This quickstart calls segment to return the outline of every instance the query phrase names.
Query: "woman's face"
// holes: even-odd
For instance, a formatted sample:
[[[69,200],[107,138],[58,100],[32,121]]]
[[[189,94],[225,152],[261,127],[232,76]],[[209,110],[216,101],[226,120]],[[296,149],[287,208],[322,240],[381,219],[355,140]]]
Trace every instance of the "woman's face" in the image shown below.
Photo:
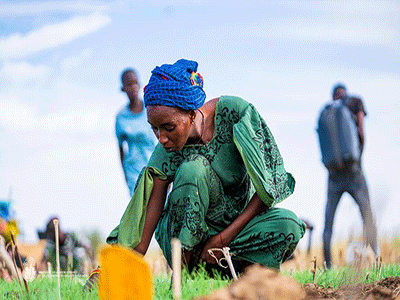
[[[188,139],[191,128],[191,122],[194,116],[194,111],[185,111],[179,108],[166,106],[156,105],[158,106],[147,106],[147,118],[158,140],[167,152],[173,152],[181,150],[187,141]]]

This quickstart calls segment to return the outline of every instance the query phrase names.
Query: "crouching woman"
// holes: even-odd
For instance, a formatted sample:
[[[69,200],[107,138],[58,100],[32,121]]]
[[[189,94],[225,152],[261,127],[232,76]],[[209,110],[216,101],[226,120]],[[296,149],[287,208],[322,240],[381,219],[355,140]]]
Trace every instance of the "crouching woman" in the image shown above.
[[[155,68],[148,84],[143,91],[148,121],[159,142],[147,166],[143,169],[130,202],[118,226],[112,231],[106,241],[111,244],[116,243],[132,248],[144,255],[148,249],[153,232],[170,266],[171,262],[171,239],[175,237],[181,241],[184,263],[191,269],[203,261],[211,268],[219,268],[214,258],[208,253],[208,249],[229,246],[238,273],[248,264],[257,263],[269,267],[279,269],[282,262],[289,258],[305,231],[305,224],[290,210],[273,207],[293,193],[295,182],[291,174],[285,171],[283,161],[272,134],[266,124],[253,105],[238,97],[224,96],[205,102],[206,95],[203,89],[203,78],[197,72],[197,62],[182,59],[171,65],[167,64]],[[168,194],[168,188],[171,183],[173,187]]]

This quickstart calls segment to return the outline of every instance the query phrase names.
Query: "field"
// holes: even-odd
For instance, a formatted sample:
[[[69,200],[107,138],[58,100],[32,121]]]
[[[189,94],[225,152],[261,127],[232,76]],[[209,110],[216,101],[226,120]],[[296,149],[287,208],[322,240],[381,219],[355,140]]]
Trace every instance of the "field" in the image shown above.
[[[393,239],[391,242],[380,242],[381,256],[372,259],[360,254],[351,262],[346,261],[346,247],[346,243],[339,243],[335,245],[333,258],[334,268],[327,270],[323,267],[321,256],[321,249],[313,250],[309,253],[297,251],[295,258],[283,264],[280,274],[273,272],[265,268],[257,268],[249,269],[235,282],[219,277],[210,278],[202,268],[194,274],[189,274],[184,271],[182,275],[182,299],[284,299],[395,299],[400,300],[400,264],[399,260],[400,248],[398,239]],[[55,275],[50,277],[45,273],[41,273],[37,278],[28,283],[31,298],[27,297],[24,285],[16,281],[12,282],[0,281],[0,299],[58,299],[57,280]],[[165,259],[156,251],[146,256],[153,275],[154,299],[173,299],[173,293],[171,287],[171,273],[165,264]],[[61,299],[98,299],[98,292],[95,288],[91,293],[81,291],[86,280],[87,276],[67,275],[61,276]]]
[[[400,272],[400,265],[385,265],[380,270],[373,268],[360,271],[349,267],[323,272],[318,271],[313,281],[313,275],[310,271],[294,272],[290,274],[285,271],[277,279],[276,283],[281,283],[283,278],[295,281],[300,284],[305,292],[305,296],[297,299],[400,299],[400,277],[396,277]],[[193,299],[204,296],[229,285],[233,285],[231,281],[219,278],[211,279],[204,272],[200,271],[193,276],[183,272],[182,299]],[[61,299],[98,299],[98,293],[96,289],[89,293],[81,291],[86,277],[66,275],[61,278]],[[50,278],[46,275],[42,275],[29,283],[30,299],[46,300],[58,299],[57,280],[55,276]],[[28,299],[24,287],[15,282],[9,283],[2,281],[0,285],[0,299]],[[170,275],[154,277],[154,300],[172,299],[172,291],[170,287],[171,279]],[[280,299],[279,297],[271,298],[271,286],[257,286],[258,290],[262,294],[263,287],[270,298],[245,298],[248,299]],[[284,291],[289,294],[296,286],[287,281],[285,281]],[[254,290],[250,283],[246,283],[242,289]],[[212,299],[225,299],[223,298],[208,298]]]

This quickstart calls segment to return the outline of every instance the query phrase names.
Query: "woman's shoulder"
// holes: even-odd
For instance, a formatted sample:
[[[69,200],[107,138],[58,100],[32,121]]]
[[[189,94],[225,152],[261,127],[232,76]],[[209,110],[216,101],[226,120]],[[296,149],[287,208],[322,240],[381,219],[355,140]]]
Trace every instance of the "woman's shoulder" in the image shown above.
[[[245,110],[249,107],[250,103],[243,99],[243,98],[235,96],[221,96],[219,99],[216,110],[217,113],[227,112],[228,111],[233,112],[239,116],[241,117]]]
[[[166,160],[168,156],[169,153],[165,151],[165,150],[161,145],[160,143],[157,143],[149,160],[148,165],[149,166],[157,167],[157,165],[160,161],[161,160]]]
[[[210,100],[203,105],[202,110],[211,111],[215,112],[220,111],[225,108],[225,109],[228,108],[230,110],[234,110],[239,112],[244,110],[251,104],[242,98],[237,96],[230,96],[224,95]]]
[[[203,105],[200,109],[207,114],[211,114],[210,115],[214,114],[218,101],[219,103],[220,98],[218,97],[211,100],[210,100],[203,104]]]
[[[237,96],[221,96],[219,99],[218,106],[222,107],[226,107],[234,109],[238,111],[241,111],[247,108],[249,104],[249,102],[248,102],[242,98]]]

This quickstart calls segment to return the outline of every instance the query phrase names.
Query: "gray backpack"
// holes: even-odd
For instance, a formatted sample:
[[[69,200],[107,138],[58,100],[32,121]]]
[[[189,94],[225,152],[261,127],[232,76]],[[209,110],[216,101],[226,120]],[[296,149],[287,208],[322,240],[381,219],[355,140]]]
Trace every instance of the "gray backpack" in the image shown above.
[[[319,117],[317,130],[322,157],[322,161],[326,168],[330,170],[342,170],[347,165],[360,161],[360,147],[357,126],[353,114],[347,106],[349,99],[347,98],[342,100],[337,100],[325,106],[321,112]]]

